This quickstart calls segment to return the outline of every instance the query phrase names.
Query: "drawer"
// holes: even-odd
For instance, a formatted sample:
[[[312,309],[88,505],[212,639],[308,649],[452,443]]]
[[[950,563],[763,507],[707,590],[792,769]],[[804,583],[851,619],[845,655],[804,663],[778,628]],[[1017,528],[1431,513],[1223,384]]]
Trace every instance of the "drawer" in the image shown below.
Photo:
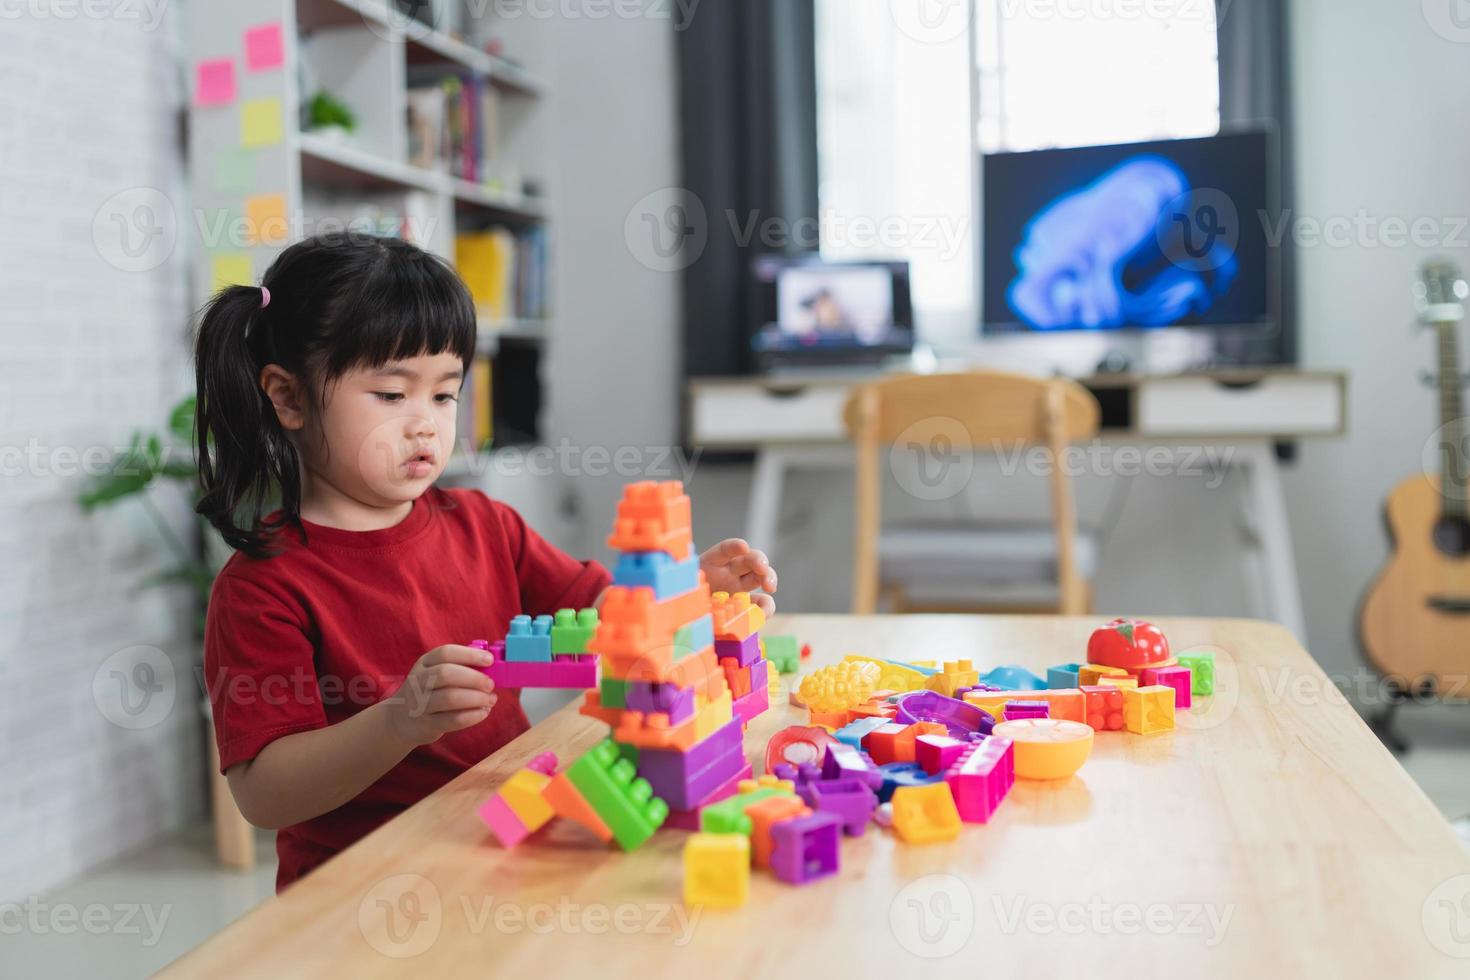
[[[698,385],[690,390],[690,438],[695,445],[749,445],[768,442],[839,442],[847,439],[841,415],[851,387],[844,384],[811,384],[788,387],[759,384]]]
[[[1248,384],[1230,385],[1208,377],[1181,377],[1142,379],[1138,385],[1135,430],[1141,435],[1248,436],[1334,434],[1343,431],[1345,410],[1343,387],[1340,376],[1269,375]]]

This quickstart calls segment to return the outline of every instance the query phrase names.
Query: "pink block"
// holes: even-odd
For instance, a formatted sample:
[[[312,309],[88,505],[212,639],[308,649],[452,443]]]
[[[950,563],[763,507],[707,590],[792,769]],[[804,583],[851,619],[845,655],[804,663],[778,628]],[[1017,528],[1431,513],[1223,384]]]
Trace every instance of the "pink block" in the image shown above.
[[[545,775],[554,775],[558,765],[558,758],[554,752],[543,752],[532,759],[526,764],[527,768]]]
[[[734,701],[732,708],[734,715],[747,724],[769,708],[769,689],[763,685],[757,688],[753,687],[750,693]]]
[[[1191,671],[1188,667],[1175,665],[1161,668],[1144,668],[1140,673],[1139,686],[1160,685],[1173,687],[1175,691],[1175,709],[1187,709],[1191,707],[1192,679]]]
[[[916,739],[916,761],[921,765],[925,772],[932,775],[947,770],[963,753],[970,743],[944,735],[932,734],[923,734]]]
[[[482,668],[499,687],[518,688],[588,689],[597,686],[597,659],[577,660],[570,657],[561,657],[549,662],[506,661],[499,658],[487,668]]]
[[[1003,713],[1005,721],[1030,718],[1049,718],[1050,706],[1049,702],[1042,701],[1014,700],[1006,702],[1004,706]]]
[[[1014,754],[1011,740],[1000,736],[991,736],[967,749],[957,762],[946,771],[945,780],[949,785],[961,818],[966,822],[987,823],[1014,783]]]
[[[505,849],[514,848],[528,836],[530,832],[517,815],[497,793],[485,801],[476,812]]]

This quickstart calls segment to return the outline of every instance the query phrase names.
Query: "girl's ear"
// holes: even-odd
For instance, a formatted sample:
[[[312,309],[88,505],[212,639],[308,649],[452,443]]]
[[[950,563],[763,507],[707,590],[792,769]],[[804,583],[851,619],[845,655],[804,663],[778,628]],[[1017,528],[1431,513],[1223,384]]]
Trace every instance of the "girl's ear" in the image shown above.
[[[272,404],[280,424],[284,430],[291,431],[302,429],[305,425],[304,402],[305,390],[295,375],[276,364],[269,364],[262,369],[259,380],[260,386]]]

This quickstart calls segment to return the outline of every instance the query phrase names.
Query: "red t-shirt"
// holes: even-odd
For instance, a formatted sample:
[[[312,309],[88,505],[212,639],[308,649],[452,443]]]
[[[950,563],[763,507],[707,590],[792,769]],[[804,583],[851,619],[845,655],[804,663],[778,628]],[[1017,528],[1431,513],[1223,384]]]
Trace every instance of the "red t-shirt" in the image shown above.
[[[280,554],[262,560],[234,554],[214,582],[206,626],[204,679],[211,699],[221,770],[255,757],[265,745],[282,736],[335,724],[393,693],[419,657],[439,645],[503,637],[512,615],[591,606],[611,578],[599,563],[575,561],[537,535],[514,510],[475,491],[432,488],[416,501],[407,519],[388,529],[354,532],[306,523],[306,539],[290,527],[279,535]],[[330,812],[278,831],[278,891],[529,728],[516,691],[503,691],[487,720],[420,747],[350,802]]]

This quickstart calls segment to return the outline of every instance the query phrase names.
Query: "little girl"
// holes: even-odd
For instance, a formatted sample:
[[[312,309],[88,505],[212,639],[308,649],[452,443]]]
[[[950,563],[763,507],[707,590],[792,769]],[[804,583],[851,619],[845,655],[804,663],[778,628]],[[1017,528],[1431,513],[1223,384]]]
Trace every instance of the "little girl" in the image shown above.
[[[278,891],[529,728],[516,691],[499,691],[479,669],[489,655],[465,644],[472,639],[501,637],[512,615],[595,605],[611,579],[601,564],[573,559],[541,538],[515,511],[475,490],[445,490],[434,486],[455,443],[456,401],[476,348],[476,316],[467,288],[445,262],[398,239],[343,236],[303,241],[282,252],[257,287],[231,286],[215,295],[204,311],[197,339],[197,435],[203,496],[198,509],[236,550],[214,583],[206,624],[205,667],[222,770],[246,819],[278,831]],[[714,590],[775,592],[777,577],[763,554],[732,538],[701,555],[701,566]],[[265,501],[279,498],[279,509],[263,516]]]

